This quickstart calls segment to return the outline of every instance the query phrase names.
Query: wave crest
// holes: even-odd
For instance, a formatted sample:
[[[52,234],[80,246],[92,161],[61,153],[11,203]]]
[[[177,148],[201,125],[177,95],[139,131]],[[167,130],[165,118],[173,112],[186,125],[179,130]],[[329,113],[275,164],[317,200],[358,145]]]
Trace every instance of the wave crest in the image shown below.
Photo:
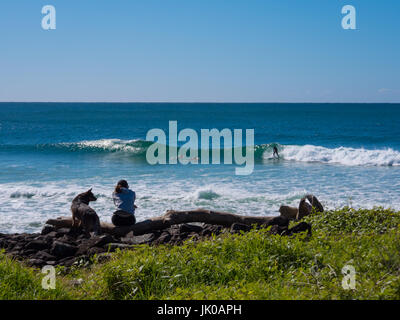
[[[254,146],[254,158],[257,163],[274,159],[272,155],[274,145],[278,148],[281,160],[314,163],[339,164],[349,166],[400,166],[400,152],[391,148],[371,150],[372,149],[343,147],[333,148],[311,145],[280,145],[276,143],[260,144]],[[117,153],[123,154],[129,157],[145,160],[147,150],[155,142],[138,139],[132,140],[110,139],[102,139],[98,140],[90,140],[78,142],[34,145],[1,145],[0,150],[15,150],[23,152],[30,151],[48,152],[49,153],[58,152],[75,153],[98,153],[102,154]],[[220,149],[221,162],[223,163],[224,155],[224,150]],[[169,157],[168,146],[166,147],[166,156]],[[201,157],[201,150],[198,150],[199,157]],[[210,149],[210,157],[212,153]]]
[[[382,149],[370,150],[362,148],[352,148],[346,147],[332,148],[327,148],[319,146],[309,145],[299,146],[293,145],[289,145],[284,147],[281,153],[284,159],[286,160],[302,162],[315,162],[333,164],[339,164],[349,166],[400,166],[400,152],[390,148],[386,149]]]

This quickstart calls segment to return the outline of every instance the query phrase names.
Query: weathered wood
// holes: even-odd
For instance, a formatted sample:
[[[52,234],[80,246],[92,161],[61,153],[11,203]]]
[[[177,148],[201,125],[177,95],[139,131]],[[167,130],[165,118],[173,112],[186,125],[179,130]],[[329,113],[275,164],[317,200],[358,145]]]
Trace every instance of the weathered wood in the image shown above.
[[[196,209],[198,210],[186,211],[179,211],[169,210],[164,215],[145,220],[146,221],[139,222],[132,226],[122,227],[117,227],[110,223],[101,222],[101,226],[102,232],[120,236],[124,235],[132,231],[134,235],[139,235],[151,232],[152,231],[166,229],[172,225],[193,222],[200,222],[209,224],[220,225],[228,227],[235,223],[239,223],[247,225],[278,225],[287,226],[288,222],[287,218],[264,216],[245,216],[224,212],[213,211],[202,209]],[[72,217],[61,217],[57,219],[51,219],[45,222],[58,228],[68,227],[68,228],[72,227]]]
[[[290,220],[296,220],[298,215],[298,208],[289,206],[286,206],[282,205],[279,210],[280,214],[285,217],[289,219]]]

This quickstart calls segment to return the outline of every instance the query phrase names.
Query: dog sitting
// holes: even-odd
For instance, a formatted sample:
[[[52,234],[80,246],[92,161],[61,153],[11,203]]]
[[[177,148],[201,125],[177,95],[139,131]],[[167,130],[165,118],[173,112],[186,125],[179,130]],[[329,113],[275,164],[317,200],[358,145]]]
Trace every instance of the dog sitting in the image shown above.
[[[89,201],[96,201],[97,199],[92,192],[92,189],[87,190],[89,191],[80,194],[73,199],[71,207],[72,215],[72,227],[82,227],[85,233],[88,235],[92,232],[96,235],[100,234],[101,229],[100,226],[100,222],[99,218],[97,214],[89,205]]]

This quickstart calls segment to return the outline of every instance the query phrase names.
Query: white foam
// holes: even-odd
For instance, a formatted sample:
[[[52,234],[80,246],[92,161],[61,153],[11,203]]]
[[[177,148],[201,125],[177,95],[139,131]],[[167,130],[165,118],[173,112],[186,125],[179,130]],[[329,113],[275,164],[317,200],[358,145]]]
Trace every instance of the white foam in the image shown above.
[[[246,215],[277,215],[281,204],[297,206],[301,197],[308,193],[315,193],[326,208],[331,209],[348,205],[355,207],[371,208],[380,205],[400,210],[400,203],[394,189],[391,193],[382,192],[387,182],[376,188],[366,184],[354,189],[351,182],[336,187],[329,183],[321,185],[311,185],[306,189],[300,186],[293,187],[290,180],[283,180],[278,176],[275,181],[272,177],[261,174],[258,179],[254,178],[249,180],[229,178],[224,180],[221,176],[209,177],[203,177],[199,180],[194,181],[186,179],[164,178],[157,175],[143,177],[131,184],[132,189],[136,191],[138,208],[136,212],[137,221],[140,221],[163,214],[167,209],[186,210],[201,207],[212,210],[217,210]],[[70,204],[75,195],[92,187],[98,200],[90,204],[96,211],[102,220],[110,223],[112,213],[115,209],[112,199],[113,188],[115,183],[114,179],[103,179],[100,183],[98,178],[94,177],[83,182],[78,180],[55,182],[29,183],[27,182],[0,184],[0,232],[4,233],[25,232],[39,232],[41,228],[47,219],[70,215]]]
[[[61,145],[69,147],[76,147],[80,149],[94,149],[113,152],[119,151],[122,152],[130,152],[135,153],[143,148],[136,144],[142,140],[137,139],[133,140],[109,139],[101,139],[99,140],[87,140],[75,143],[62,143]]]
[[[304,162],[316,162],[332,164],[339,164],[349,166],[400,166],[400,152],[390,148],[386,149],[382,149],[370,150],[362,148],[351,148],[345,147],[333,148],[333,149],[320,146],[308,145],[301,146],[293,145],[288,145],[280,152],[285,160]]]

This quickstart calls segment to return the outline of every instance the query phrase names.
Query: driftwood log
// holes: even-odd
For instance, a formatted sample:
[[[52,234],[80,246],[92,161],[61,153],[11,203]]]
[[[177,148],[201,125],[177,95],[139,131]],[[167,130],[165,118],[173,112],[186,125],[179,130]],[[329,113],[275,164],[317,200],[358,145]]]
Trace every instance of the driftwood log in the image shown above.
[[[196,210],[188,211],[179,211],[169,210],[164,215],[145,220],[134,225],[125,227],[117,227],[110,223],[101,222],[101,226],[102,232],[118,236],[123,236],[132,231],[134,235],[140,235],[149,233],[155,230],[162,230],[168,228],[173,225],[185,223],[197,222],[223,226],[226,227],[231,227],[234,223],[238,223],[250,226],[252,225],[265,226],[275,225],[282,226],[288,226],[288,219],[280,216],[275,217],[265,216],[245,216],[224,212],[220,212],[201,209]],[[55,226],[57,228],[72,228],[72,217],[61,217],[56,219],[51,219],[46,222],[47,224]]]

